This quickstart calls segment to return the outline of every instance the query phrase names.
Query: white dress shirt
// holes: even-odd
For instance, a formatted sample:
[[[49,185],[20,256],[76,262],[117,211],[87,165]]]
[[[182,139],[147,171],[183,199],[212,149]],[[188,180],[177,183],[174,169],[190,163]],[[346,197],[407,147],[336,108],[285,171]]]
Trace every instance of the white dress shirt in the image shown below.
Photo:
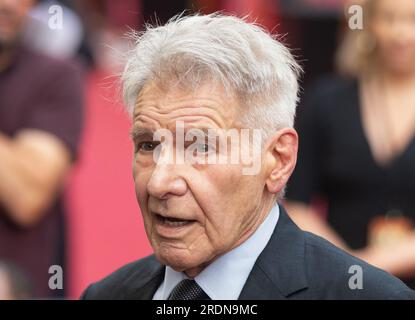
[[[237,247],[217,259],[209,265],[198,275],[194,279],[198,284],[212,300],[237,300],[250,273],[258,257],[269,241],[278,221],[279,215],[279,206],[275,205],[266,218],[258,228],[247,240]],[[166,300],[169,296],[171,292],[180,281],[188,278],[185,273],[175,271],[170,267],[166,265],[164,280],[159,287],[153,296],[153,300]]]

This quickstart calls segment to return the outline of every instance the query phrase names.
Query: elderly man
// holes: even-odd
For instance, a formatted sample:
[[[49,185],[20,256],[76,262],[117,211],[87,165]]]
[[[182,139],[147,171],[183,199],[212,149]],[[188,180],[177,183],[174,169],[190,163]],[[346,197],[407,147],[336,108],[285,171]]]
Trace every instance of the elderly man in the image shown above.
[[[136,194],[144,220],[146,232],[154,251],[153,255],[125,266],[108,277],[90,286],[83,294],[84,299],[311,299],[386,298],[414,298],[414,293],[396,278],[349,255],[317,236],[301,231],[290,219],[282,206],[277,203],[282,199],[284,188],[295,166],[298,140],[293,124],[297,99],[299,67],[287,48],[260,28],[235,17],[213,14],[174,18],[164,26],[154,27],[135,37],[135,46],[130,53],[122,78],[125,98],[133,119],[132,135],[135,147],[133,167]]]

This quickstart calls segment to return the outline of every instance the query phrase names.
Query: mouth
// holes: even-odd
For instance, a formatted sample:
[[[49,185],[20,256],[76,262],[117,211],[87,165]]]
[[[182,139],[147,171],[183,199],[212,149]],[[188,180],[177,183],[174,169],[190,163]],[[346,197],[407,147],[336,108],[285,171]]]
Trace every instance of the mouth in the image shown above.
[[[187,226],[197,221],[195,220],[190,220],[177,218],[173,217],[169,217],[163,216],[157,213],[154,213],[156,220],[157,224],[161,225],[165,227],[174,228],[179,228]]]

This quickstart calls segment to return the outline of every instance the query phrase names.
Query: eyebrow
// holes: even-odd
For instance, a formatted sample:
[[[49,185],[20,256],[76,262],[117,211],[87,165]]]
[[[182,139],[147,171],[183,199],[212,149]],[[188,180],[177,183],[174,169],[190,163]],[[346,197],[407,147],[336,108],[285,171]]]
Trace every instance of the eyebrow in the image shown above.
[[[153,137],[154,135],[154,131],[146,128],[141,127],[136,125],[131,128],[130,135],[131,139],[136,140],[141,137]],[[198,130],[198,132],[203,132],[203,133],[206,138],[213,137],[217,137],[218,135],[218,128],[200,127],[200,128],[192,126],[188,127],[184,129],[185,136],[189,131],[194,130]],[[173,136],[175,137],[176,133],[175,131],[172,131]]]
[[[153,132],[152,130],[138,126],[133,126],[130,132],[130,135],[131,139],[136,140],[140,137],[147,136],[148,136],[152,137],[154,133]]]

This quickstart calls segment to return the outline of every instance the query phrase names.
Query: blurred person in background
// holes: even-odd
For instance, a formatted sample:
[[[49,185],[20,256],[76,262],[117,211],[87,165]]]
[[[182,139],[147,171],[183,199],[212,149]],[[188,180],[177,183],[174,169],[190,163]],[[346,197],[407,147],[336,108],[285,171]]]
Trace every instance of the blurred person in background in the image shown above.
[[[359,257],[402,278],[410,287],[415,288],[415,165],[415,0],[367,0],[359,2],[363,6],[364,27],[362,31],[349,31],[358,34],[353,37],[356,41],[349,41],[347,55],[339,54],[347,65],[349,77],[334,77],[321,80],[306,90],[301,108],[303,113],[298,124],[300,139],[299,160],[292,178],[288,185],[287,208],[295,222],[304,229],[322,236]],[[327,222],[319,214],[315,203],[325,203],[327,207]],[[354,59],[345,59],[353,55]]]
[[[48,270],[51,265],[61,265],[64,269],[64,260],[63,241],[64,237],[63,206],[61,193],[66,175],[74,159],[81,130],[82,108],[82,74],[76,63],[55,59],[32,51],[21,44],[21,40],[27,16],[35,1],[29,0],[0,0],[0,259],[6,259],[16,264],[33,280],[36,297],[62,296],[62,290],[52,291],[48,286],[49,275]]]
[[[30,11],[26,24],[23,40],[24,44],[37,51],[52,56],[60,58],[70,58],[77,54],[84,38],[84,32],[82,23],[80,18],[76,12],[65,6],[60,2],[53,0],[38,0],[36,5]],[[61,15],[64,20],[61,25],[57,20]],[[52,15],[56,15],[56,19],[51,19]],[[49,27],[52,23],[53,28]],[[63,22],[65,26],[63,28]]]
[[[29,299],[33,297],[33,285],[27,275],[18,267],[12,263],[0,260],[0,300],[14,300]]]

